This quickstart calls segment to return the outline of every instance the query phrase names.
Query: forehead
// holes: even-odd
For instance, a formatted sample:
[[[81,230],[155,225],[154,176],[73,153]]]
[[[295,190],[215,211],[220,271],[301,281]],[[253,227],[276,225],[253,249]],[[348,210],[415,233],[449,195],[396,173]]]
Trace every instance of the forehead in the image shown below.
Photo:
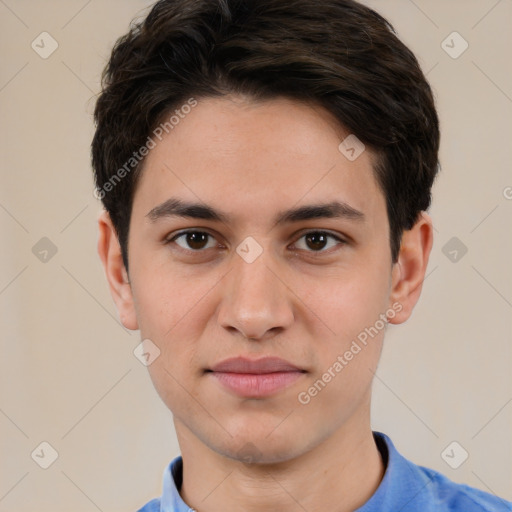
[[[154,139],[156,144],[146,157],[141,178],[135,194],[134,209],[142,206],[148,210],[172,196],[179,196],[186,200],[213,204],[225,212],[236,212],[240,221],[262,218],[288,206],[311,202],[343,201],[356,209],[371,214],[385,207],[385,200],[376,182],[373,170],[374,156],[368,148],[356,159],[351,162],[339,149],[340,142],[350,135],[326,109],[281,98],[256,103],[240,96],[202,99],[162,136],[162,140]]]

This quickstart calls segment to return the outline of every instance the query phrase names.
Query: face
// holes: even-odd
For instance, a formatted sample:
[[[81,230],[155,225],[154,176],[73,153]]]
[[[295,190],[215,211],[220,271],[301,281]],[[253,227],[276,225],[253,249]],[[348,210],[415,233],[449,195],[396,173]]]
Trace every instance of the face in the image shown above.
[[[123,323],[157,346],[161,353],[148,368],[159,395],[172,412],[178,433],[186,432],[217,453],[242,460],[246,446],[254,447],[262,461],[277,462],[299,456],[336,432],[368,420],[371,381],[380,355],[387,317],[396,323],[405,319],[413,301],[400,286],[400,272],[391,260],[385,198],[372,172],[373,156],[368,148],[352,162],[337,148],[347,134],[325,110],[284,99],[255,103],[238,96],[202,99],[149,153],[134,198],[128,245],[129,282],[116,300]],[[238,357],[253,361],[269,357],[283,359],[289,366],[266,367],[266,371],[235,367],[213,370],[222,361]]]

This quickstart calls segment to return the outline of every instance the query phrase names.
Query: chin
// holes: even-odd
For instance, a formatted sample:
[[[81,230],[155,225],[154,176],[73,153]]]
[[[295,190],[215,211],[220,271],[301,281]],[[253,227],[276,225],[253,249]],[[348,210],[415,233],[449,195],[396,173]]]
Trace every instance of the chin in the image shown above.
[[[253,434],[239,435],[233,438],[226,444],[219,446],[215,449],[219,454],[240,462],[248,464],[273,464],[286,462],[295,458],[307,451],[308,447],[301,445],[297,436],[288,435],[284,436],[268,436],[267,432],[266,434],[262,435]]]

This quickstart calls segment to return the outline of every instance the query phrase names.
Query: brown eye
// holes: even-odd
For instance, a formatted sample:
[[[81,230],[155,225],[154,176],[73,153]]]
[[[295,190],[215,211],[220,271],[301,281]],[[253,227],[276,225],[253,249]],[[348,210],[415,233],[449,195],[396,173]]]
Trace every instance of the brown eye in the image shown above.
[[[311,231],[304,234],[299,240],[304,239],[305,243],[305,247],[299,247],[299,249],[308,251],[309,252],[327,252],[325,248],[329,249],[337,245],[346,243],[342,239],[330,233],[322,231]],[[338,243],[332,243],[329,246],[329,239],[336,241]]]
[[[186,231],[180,233],[168,241],[171,242],[176,242],[177,245],[185,250],[200,251],[206,248],[215,247],[215,243],[209,247],[207,246],[209,238],[214,239],[210,234],[206,232],[196,231]],[[182,242],[178,242],[179,239]]]

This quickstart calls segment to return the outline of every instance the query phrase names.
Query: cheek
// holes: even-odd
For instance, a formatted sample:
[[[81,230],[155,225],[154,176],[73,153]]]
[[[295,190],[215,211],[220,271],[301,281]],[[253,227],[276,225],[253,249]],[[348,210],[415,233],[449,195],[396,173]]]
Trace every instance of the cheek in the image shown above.
[[[132,280],[132,287],[136,312],[142,339],[149,339],[158,346],[161,355],[147,368],[159,394],[166,393],[169,399],[179,394],[180,383],[185,383],[190,377],[191,369],[198,369],[200,365],[196,362],[197,344],[209,313],[204,309],[209,291],[217,280],[185,277],[176,271],[170,273],[169,269],[147,264],[138,266]]]
[[[310,283],[304,287],[305,303],[318,318],[319,322],[324,325],[328,338],[334,340],[334,345],[338,345],[342,341],[346,342],[356,338],[358,334],[366,328],[372,326],[387,309],[389,294],[389,274],[377,265],[360,265],[360,266],[343,269],[319,280],[314,286]],[[302,294],[299,289],[296,295]]]
[[[204,289],[208,287],[208,283],[199,278],[188,278],[165,265],[157,265],[149,260],[146,264],[139,265],[135,271],[132,280],[132,287],[136,312],[142,336],[150,338],[154,337],[163,341],[173,333],[201,301],[201,297],[205,294]]]
[[[298,403],[307,403],[306,415],[321,415],[323,409],[340,421],[357,406],[368,392],[381,353],[382,343],[387,325],[384,319],[388,309],[389,282],[390,276],[385,267],[385,262],[374,261],[370,263],[361,260],[358,264],[334,273],[320,285],[308,289],[308,305],[318,317],[318,324],[325,335],[317,338],[314,349],[319,363],[309,383],[311,387],[300,390],[305,393],[302,402],[298,399]]]
[[[343,282],[332,283],[324,292],[311,297],[317,302],[315,308],[319,313],[322,323],[329,327],[325,336],[317,337],[314,350],[318,360],[318,364],[307,385],[300,390],[301,394],[296,397],[304,419],[313,422],[322,421],[340,423],[346,421],[357,408],[369,397],[370,387],[381,353],[383,340],[387,326],[381,315],[386,315],[387,307],[386,280],[376,285],[377,276],[368,273],[365,278],[360,277],[348,278]]]

